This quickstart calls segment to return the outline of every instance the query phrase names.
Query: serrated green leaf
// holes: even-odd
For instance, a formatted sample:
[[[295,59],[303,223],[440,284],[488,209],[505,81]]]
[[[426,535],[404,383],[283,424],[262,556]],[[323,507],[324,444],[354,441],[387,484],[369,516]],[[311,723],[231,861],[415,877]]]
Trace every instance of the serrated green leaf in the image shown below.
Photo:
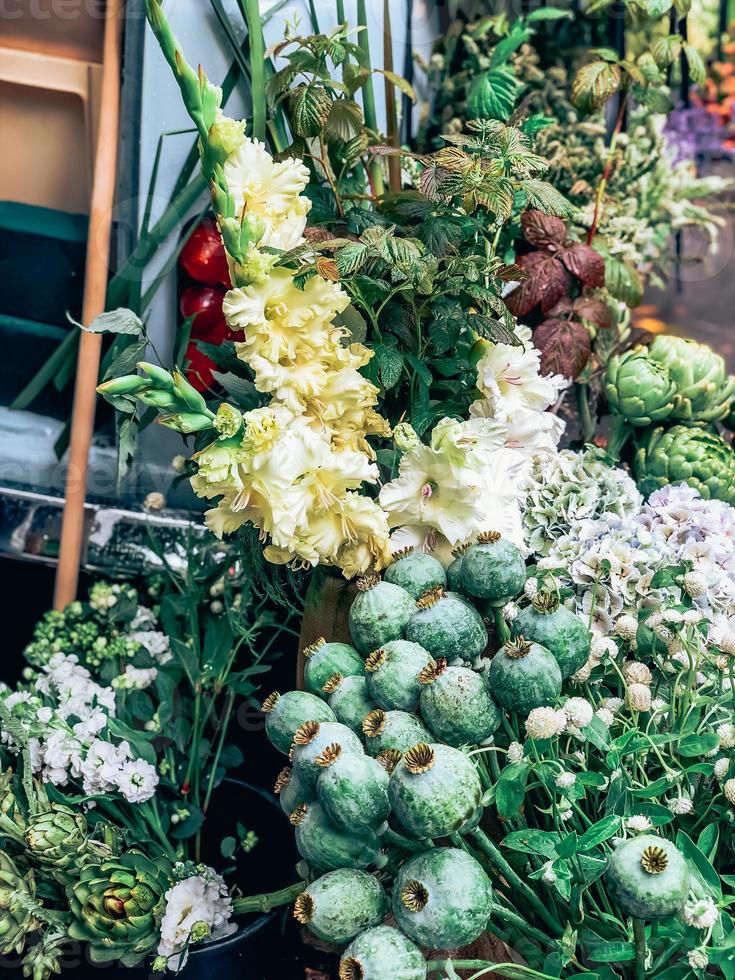
[[[582,111],[590,112],[603,106],[607,101],[620,87],[622,79],[622,72],[620,66],[601,60],[597,60],[581,68],[575,76],[572,88],[572,100],[575,106]]]

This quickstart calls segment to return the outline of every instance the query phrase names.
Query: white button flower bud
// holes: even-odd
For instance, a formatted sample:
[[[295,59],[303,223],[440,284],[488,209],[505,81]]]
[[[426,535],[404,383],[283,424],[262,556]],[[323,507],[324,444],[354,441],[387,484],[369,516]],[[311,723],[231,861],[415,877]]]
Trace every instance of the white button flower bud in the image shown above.
[[[726,798],[731,804],[735,805],[735,778],[730,778],[723,784],[723,792]]]
[[[627,643],[634,644],[636,640],[638,625],[636,617],[625,613],[616,620],[614,628],[614,633]]]
[[[623,672],[626,679],[630,684],[637,684],[650,685],[653,679],[652,674],[647,665],[641,662],[631,661],[623,664]]]
[[[628,687],[627,694],[627,702],[631,710],[639,712],[646,712],[650,710],[652,697],[650,689],[647,685],[640,683],[633,683]]]
[[[698,571],[693,570],[686,573],[683,579],[683,586],[686,593],[692,598],[698,598],[702,596],[706,593],[708,585],[707,580],[704,574]]]

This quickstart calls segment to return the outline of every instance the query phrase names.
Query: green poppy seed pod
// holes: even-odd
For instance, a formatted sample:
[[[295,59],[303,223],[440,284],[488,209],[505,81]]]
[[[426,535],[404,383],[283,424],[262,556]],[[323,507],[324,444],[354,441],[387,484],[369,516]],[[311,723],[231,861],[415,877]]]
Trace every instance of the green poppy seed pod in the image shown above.
[[[676,846],[666,839],[649,834],[643,834],[622,842],[616,847],[609,859],[605,875],[605,881],[608,895],[624,913],[638,919],[655,920],[668,918],[680,912],[683,907],[689,891],[690,879],[686,861]]]
[[[315,794],[317,780],[322,770],[322,755],[328,749],[338,748],[343,753],[365,754],[359,737],[350,728],[338,722],[319,722],[307,721],[294,734],[291,756],[293,767],[305,789]]]
[[[318,801],[300,806],[290,816],[291,823],[295,826],[295,837],[298,851],[312,869],[319,873],[342,868],[353,868],[364,869],[371,865],[379,868],[385,865],[385,857],[380,852],[380,840],[373,831],[363,831],[359,834],[350,833],[339,829],[329,820],[323,807]]]
[[[318,763],[322,770],[317,780],[316,787],[317,796],[331,821],[339,828],[356,833],[366,830],[376,830],[384,824],[390,812],[390,804],[388,796],[388,773],[382,764],[369,756],[342,752],[338,744],[327,748],[319,758]]]
[[[383,581],[376,574],[359,577],[357,583],[358,594],[352,603],[349,614],[349,628],[353,642],[359,651],[366,654],[387,642],[401,637],[408,621],[416,609],[415,599],[400,586]]]
[[[461,575],[464,554],[470,545],[469,543],[465,543],[454,548],[452,552],[453,560],[446,570],[446,578],[447,582],[446,587],[446,592],[460,593],[462,588]]]
[[[495,701],[507,710],[527,715],[535,707],[553,705],[561,693],[562,681],[561,671],[553,654],[540,644],[529,642],[520,636],[508,643],[498,651],[491,662],[488,678],[491,693]]]
[[[403,588],[416,600],[428,590],[437,586],[444,588],[446,584],[446,574],[442,565],[435,557],[426,553],[414,551],[410,548],[395,554],[393,563],[384,571],[383,576],[384,581],[397,585]]]
[[[444,657],[450,661],[457,658],[472,660],[481,655],[487,645],[488,635],[481,614],[466,600],[456,593],[446,593],[439,587],[423,595],[416,604],[418,608],[406,626],[405,638],[422,646],[435,658]]]
[[[398,639],[390,641],[377,650],[368,655],[364,666],[367,689],[377,706],[386,710],[394,710],[412,711],[417,709],[422,688],[419,678],[419,673],[433,661],[429,653],[420,645],[411,641]]]
[[[475,825],[480,813],[483,791],[477,770],[469,758],[457,749],[438,743],[418,743],[406,752],[391,774],[388,790],[391,806],[396,817],[415,838],[424,839],[444,837]]]
[[[420,709],[422,717],[436,738],[452,746],[481,743],[490,737],[501,723],[501,712],[491,695],[487,680],[475,671],[465,667],[448,666],[445,659],[440,658],[436,663],[425,668],[418,677],[422,687]]]
[[[359,735],[362,735],[362,722],[366,715],[377,706],[368,693],[365,676],[349,676],[344,678],[338,673],[327,681],[323,688],[329,698],[329,704],[339,721],[347,726]]]
[[[360,934],[345,951],[340,961],[339,970],[339,980],[426,980],[427,966],[421,950],[396,928],[379,925]]]
[[[418,742],[429,741],[431,737],[428,729],[416,715],[401,711],[385,711],[381,709],[374,709],[363,719],[362,728],[366,750],[372,757],[377,757],[388,750],[395,750],[402,753]]]
[[[288,816],[302,804],[311,802],[314,798],[314,793],[307,790],[299,776],[292,768],[287,766],[280,771],[275,782],[274,791],[278,797],[281,807]]]
[[[522,554],[516,545],[500,536],[497,532],[488,532],[478,536],[477,542],[466,549],[463,555],[460,577],[462,593],[486,600],[494,605],[504,605],[522,591],[526,577],[526,565]]]
[[[386,914],[387,898],[382,886],[374,876],[362,870],[341,868],[329,872],[311,883],[297,898],[294,904],[294,918],[323,942],[342,945],[351,940],[365,929],[379,924]]]
[[[364,670],[363,659],[355,648],[344,642],[328,642],[321,637],[305,648],[303,652],[305,660],[304,675],[304,683],[307,690],[312,693],[325,699],[329,696],[322,690],[329,679],[338,673],[344,677],[362,675]]]
[[[304,691],[289,691],[282,695],[275,691],[266,698],[262,705],[262,710],[266,715],[266,734],[274,747],[284,754],[289,754],[295,733],[299,727],[307,721],[326,722],[336,720],[334,713],[324,701],[312,694]]]
[[[534,597],[530,606],[522,609],[510,625],[512,637],[522,636],[527,640],[540,644],[553,654],[559,666],[563,680],[581,669],[588,660],[591,643],[591,634],[581,619],[570,610],[559,603],[558,596],[554,593],[540,591]]]
[[[402,865],[393,885],[393,912],[399,926],[408,937],[420,946],[429,949],[454,949],[466,946],[478,938],[485,929],[491,913],[492,893],[491,882],[480,864],[466,852],[455,848],[436,847],[411,857]]]

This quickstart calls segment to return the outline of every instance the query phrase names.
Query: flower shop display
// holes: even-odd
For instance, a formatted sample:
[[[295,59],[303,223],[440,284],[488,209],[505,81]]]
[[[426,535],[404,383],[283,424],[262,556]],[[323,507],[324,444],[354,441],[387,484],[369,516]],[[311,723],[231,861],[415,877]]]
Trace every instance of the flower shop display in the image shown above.
[[[695,341],[662,335],[634,343],[631,315],[647,284],[665,281],[672,235],[695,226],[715,240],[721,222],[710,201],[728,182],[698,176],[666,120],[672,71],[682,62],[699,82],[704,68],[685,31],[661,33],[668,8],[626,3],[627,49],[615,52],[588,23],[589,44],[567,51],[568,12],[545,6],[514,20],[503,14],[453,21],[427,66],[431,97],[419,135],[399,145],[396,103],[418,99],[412,84],[371,62],[366,3],[357,2],[357,21],[321,33],[312,5],[310,34],[287,24],[282,41],[265,53],[257,4],[245,0],[253,115],[247,124],[225,115],[223,91],[187,62],[158,0],[146,0],[147,15],[194,123],[212,210],[183,245],[181,312],[193,330],[173,369],[146,359],[147,327],[127,310],[92,327],[129,335],[98,390],[118,411],[122,470],[133,452],[135,432],[154,417],[187,440],[176,470],[208,505],[205,534],[185,556],[158,555],[166,572],[145,602],[132,585],[96,583],[87,601],[44,617],[27,649],[23,682],[0,692],[0,836],[0,953],[22,955],[25,974],[44,980],[57,968],[65,941],[86,942],[93,960],[185,972],[191,954],[235,935],[244,914],[290,906],[303,935],[337,954],[339,980],[455,980],[459,977],[735,978],[733,903],[735,574],[734,383],[720,354]],[[207,845],[219,788],[244,759],[232,736],[236,705],[257,697],[266,737],[284,760],[271,803],[289,819],[300,859],[286,887],[242,873],[238,859],[260,846],[243,806],[213,858]],[[299,687],[259,693],[260,677],[285,636],[302,635]],[[338,615],[320,615],[323,582],[339,583]],[[375,86],[386,89],[386,136],[376,124]]]
[[[217,802],[224,777],[242,763],[242,752],[230,739],[234,708],[257,690],[257,674],[267,668],[273,645],[288,626],[288,616],[277,625],[265,602],[254,599],[236,566],[222,578],[221,549],[198,548],[190,553],[184,574],[159,576],[150,584],[148,602],[129,584],[95,582],[86,602],[74,602],[61,612],[50,612],[39,622],[24,655],[28,665],[19,686],[0,690],[0,752],[5,770],[0,780],[0,833],[4,840],[0,943],[3,954],[23,954],[24,975],[40,980],[57,971],[66,944],[75,939],[87,944],[92,963],[153,964],[156,969],[177,971],[186,964],[190,947],[229,937],[237,928],[233,915],[268,907],[240,905],[235,885],[201,859],[213,853],[213,844],[203,841],[202,827],[210,803]],[[258,844],[245,813],[232,814],[231,836],[215,843],[215,860],[230,877],[237,860]]]

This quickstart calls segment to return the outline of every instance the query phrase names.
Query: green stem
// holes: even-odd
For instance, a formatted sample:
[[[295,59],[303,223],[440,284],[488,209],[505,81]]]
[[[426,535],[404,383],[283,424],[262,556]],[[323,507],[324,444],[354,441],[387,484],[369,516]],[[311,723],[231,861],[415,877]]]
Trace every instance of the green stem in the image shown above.
[[[608,454],[614,459],[618,459],[622,450],[632,433],[630,427],[622,416],[617,414],[613,415],[608,438],[607,449]]]
[[[411,840],[403,836],[388,828],[380,836],[383,841],[394,844],[406,850],[414,852],[424,852],[426,849],[426,843],[420,843],[417,841]]]
[[[510,638],[510,631],[505,621],[502,610],[503,607],[495,604],[492,607],[496,634],[498,641],[501,646],[506,644]]]
[[[265,64],[265,46],[258,0],[240,0],[248,29],[251,81],[252,115],[253,137],[263,142],[265,141],[266,123]]]
[[[635,946],[635,974],[636,980],[645,980],[646,972],[645,968],[646,956],[646,944],[645,923],[641,920],[636,918],[632,920]]]
[[[520,916],[504,907],[494,903],[492,906],[491,917],[491,925],[496,917],[504,924],[509,925],[530,937],[535,939],[547,947],[553,944],[554,940],[547,935],[530,924]]]
[[[563,931],[560,925],[550,913],[548,909],[528,885],[517,874],[495,845],[481,829],[477,828],[468,835],[478,846],[489,859],[496,869],[517,892],[522,895],[537,915],[552,929],[555,934],[559,934]]]
[[[242,915],[252,912],[267,912],[275,908],[290,904],[306,887],[306,883],[302,881],[274,892],[238,898],[233,901],[233,911],[236,916]]]
[[[595,434],[596,429],[596,425],[592,417],[589,401],[589,386],[584,383],[576,382],[575,389],[580,421],[580,434],[582,442],[586,444],[591,442]]]
[[[362,52],[364,64],[362,66],[370,73],[362,88],[364,116],[366,127],[374,132],[378,131],[375,95],[374,91],[366,10],[366,0],[357,0],[357,20],[359,29],[358,38],[358,45]],[[374,158],[369,165],[373,188],[376,196],[381,197],[384,192],[384,185],[382,169],[379,160]]]

